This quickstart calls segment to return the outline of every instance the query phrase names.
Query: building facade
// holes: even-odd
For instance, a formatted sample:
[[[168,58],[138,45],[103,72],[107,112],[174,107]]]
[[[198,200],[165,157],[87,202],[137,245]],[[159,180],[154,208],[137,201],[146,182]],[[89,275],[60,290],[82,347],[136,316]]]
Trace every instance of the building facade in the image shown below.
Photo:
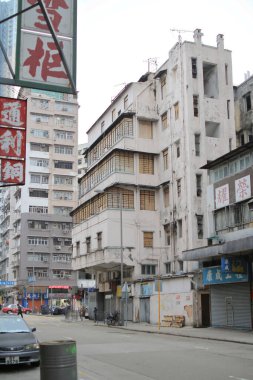
[[[198,261],[183,261],[182,252],[191,248],[205,246],[208,236],[205,208],[206,200],[205,187],[207,183],[207,172],[200,167],[235,147],[234,111],[231,52],[225,49],[223,35],[217,35],[217,47],[203,45],[201,29],[194,32],[194,42],[179,42],[169,51],[169,58],[156,72],[143,75],[138,82],[128,84],[88,131],[87,172],[79,181],[79,205],[71,214],[73,218],[73,270],[86,270],[96,277],[96,291],[90,292],[90,308],[96,303],[102,312],[122,308],[122,285],[127,281],[128,309],[128,319],[146,321],[156,323],[169,313],[184,315],[187,324],[199,324],[198,314],[194,308],[202,299],[195,301],[197,283],[193,276],[199,268]]]
[[[28,304],[38,311],[41,304],[46,303],[58,303],[71,297],[71,288],[76,286],[76,277],[71,268],[72,246],[71,230],[72,226],[72,220],[68,213],[77,206],[77,171],[78,107],[77,100],[70,95],[31,90],[22,90],[19,96],[27,98],[28,111],[27,116],[26,172],[26,182],[24,186],[12,188],[12,205],[9,209],[11,219],[10,226],[12,236],[7,254],[9,262],[8,274],[15,282],[16,299],[21,300],[23,304]]]

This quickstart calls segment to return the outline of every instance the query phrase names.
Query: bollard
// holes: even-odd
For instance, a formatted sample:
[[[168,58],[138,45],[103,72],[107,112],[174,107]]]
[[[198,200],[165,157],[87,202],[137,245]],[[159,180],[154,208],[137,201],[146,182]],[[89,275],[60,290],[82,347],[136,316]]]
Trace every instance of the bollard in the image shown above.
[[[76,348],[76,342],[71,340],[58,340],[60,341],[40,342],[40,380],[77,380],[77,371]]]

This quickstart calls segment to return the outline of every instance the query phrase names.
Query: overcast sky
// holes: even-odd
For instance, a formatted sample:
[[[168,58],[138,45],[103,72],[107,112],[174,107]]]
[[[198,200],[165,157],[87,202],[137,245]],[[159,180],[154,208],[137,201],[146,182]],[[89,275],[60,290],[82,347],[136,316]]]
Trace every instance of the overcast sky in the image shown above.
[[[86,132],[108,106],[115,95],[123,88],[126,83],[137,81],[148,69],[148,58],[157,58],[158,68],[168,57],[168,52],[178,40],[178,33],[170,30],[177,29],[189,31],[181,34],[183,40],[193,41],[193,31],[197,28],[201,28],[203,35],[202,40],[204,44],[216,46],[216,34],[223,34],[225,47],[232,51],[233,73],[234,86],[244,81],[244,74],[248,71],[253,75],[253,0],[180,0],[176,1],[166,0],[78,0],[78,28],[77,75],[77,88],[79,92],[79,143],[83,143],[88,141]],[[155,70],[155,66],[151,66],[151,71]]]

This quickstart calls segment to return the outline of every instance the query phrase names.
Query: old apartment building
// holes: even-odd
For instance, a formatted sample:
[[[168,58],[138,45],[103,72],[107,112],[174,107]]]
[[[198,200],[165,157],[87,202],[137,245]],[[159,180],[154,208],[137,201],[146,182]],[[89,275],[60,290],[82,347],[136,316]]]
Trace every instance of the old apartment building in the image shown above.
[[[25,304],[33,305],[37,311],[42,303],[54,302],[71,297],[70,288],[77,283],[71,267],[72,247],[71,231],[72,227],[72,219],[68,213],[77,206],[77,121],[78,105],[76,99],[69,95],[31,90],[22,90],[20,96],[27,99],[28,110],[26,156],[26,182],[24,186],[10,188],[7,192],[3,194],[2,205],[4,212],[1,222],[1,227],[3,246],[0,264],[1,272],[1,278],[15,281],[15,287],[5,291],[4,297],[11,296],[10,300],[20,299]]]
[[[201,29],[194,32],[194,42],[179,42],[170,50],[168,59],[156,72],[143,75],[139,80],[126,86],[88,131],[89,146],[87,152],[88,171],[79,180],[79,205],[71,214],[73,218],[73,269],[84,271],[96,277],[96,290],[89,293],[89,307],[97,303],[99,310],[107,311],[119,308],[121,295],[121,283],[128,282],[128,319],[155,322],[168,313],[185,315],[186,324],[197,324],[202,317],[195,308],[197,295],[193,273],[200,271],[198,261],[183,261],[183,251],[206,245],[208,237],[207,222],[205,209],[206,199],[207,172],[200,167],[235,148],[234,108],[233,95],[231,52],[225,49],[222,35],[217,35],[217,46],[203,45]],[[156,314],[159,308],[162,315]]]
[[[252,106],[253,96],[252,86],[253,82],[252,75],[234,89],[235,103],[235,124],[238,147],[202,167],[208,171],[209,182],[207,188],[207,210],[208,246],[200,248],[189,250],[184,253],[184,260],[198,260],[202,274],[202,282],[209,290],[207,295],[210,307],[209,313],[211,326],[252,329],[253,323],[252,274],[253,252],[253,197],[252,193],[253,179],[252,167],[253,161],[253,144],[252,140],[253,114]]]

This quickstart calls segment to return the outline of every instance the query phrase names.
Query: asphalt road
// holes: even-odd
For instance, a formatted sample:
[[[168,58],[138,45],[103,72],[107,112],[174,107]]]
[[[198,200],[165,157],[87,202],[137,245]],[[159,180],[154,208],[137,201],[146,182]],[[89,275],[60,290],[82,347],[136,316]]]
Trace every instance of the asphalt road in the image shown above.
[[[46,341],[72,339],[76,341],[78,369],[78,380],[168,380],[253,380],[253,346],[213,341],[154,334],[132,332],[100,325],[95,325],[90,320],[76,323],[64,321],[63,316],[24,316],[30,326],[38,328],[36,333],[40,341]],[[40,380],[40,368],[16,367],[7,368],[0,368],[0,380]],[[62,380],[55,377],[54,380]]]

